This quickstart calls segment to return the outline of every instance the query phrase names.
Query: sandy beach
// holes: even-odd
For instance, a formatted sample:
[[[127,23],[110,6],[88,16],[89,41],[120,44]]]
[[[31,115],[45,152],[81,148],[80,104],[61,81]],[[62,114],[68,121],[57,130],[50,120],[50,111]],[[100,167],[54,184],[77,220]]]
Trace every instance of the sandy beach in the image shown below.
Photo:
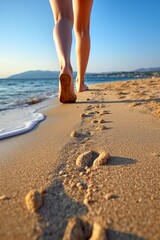
[[[77,94],[78,99],[75,104],[60,104],[54,108],[50,107],[43,111],[47,119],[41,123],[31,132],[4,140],[0,141],[0,240],[13,239],[34,239],[55,240],[80,239],[137,240],[160,240],[160,176],[159,172],[160,166],[160,78],[147,79],[116,82],[112,82],[90,86],[89,91]],[[31,190],[38,191],[42,201],[37,210],[30,211],[24,198]],[[75,237],[71,236],[73,229],[71,222],[75,221]],[[96,238],[97,225],[99,226],[102,235]]]

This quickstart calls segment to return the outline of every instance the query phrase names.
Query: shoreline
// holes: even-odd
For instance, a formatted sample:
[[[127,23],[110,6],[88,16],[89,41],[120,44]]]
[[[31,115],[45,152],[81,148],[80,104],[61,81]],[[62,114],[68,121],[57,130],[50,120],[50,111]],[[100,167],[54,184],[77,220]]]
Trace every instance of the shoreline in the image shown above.
[[[30,131],[36,127],[40,122],[45,120],[45,115],[41,113],[41,109],[45,108],[48,106],[52,105],[53,108],[52,102],[53,103],[54,101],[54,105],[55,107],[58,103],[56,95],[55,97],[42,100],[37,98],[33,98],[28,101],[28,105],[26,107],[25,105],[17,108],[4,111],[0,112],[1,116],[0,129],[0,140],[1,140],[15,136],[17,136]],[[93,84],[89,84],[89,86],[91,86],[97,84],[114,83],[112,82],[121,83],[124,81],[131,81],[138,80],[136,81],[143,80],[148,80],[144,78],[137,79],[135,76],[134,78],[124,79],[116,78],[113,80],[109,80],[105,82],[104,81],[100,82],[97,79],[97,83]],[[8,122],[8,119],[12,119],[10,120]]]
[[[0,141],[3,140],[23,134],[27,133],[31,131],[41,122],[45,120],[45,116],[42,112],[42,110],[46,108],[58,106],[59,104],[56,98],[52,98],[35,104],[30,105],[30,106],[12,109],[9,112],[8,110],[1,115],[0,128],[1,126],[0,133]]]
[[[88,91],[78,95],[78,103],[60,105],[53,108],[43,109],[43,113],[47,115],[46,121],[40,123],[36,129],[28,133],[2,141],[0,145],[1,158],[0,167],[1,171],[0,178],[0,196],[8,197],[0,202],[2,212],[0,218],[1,225],[0,238],[5,239],[50,239],[61,239],[66,228],[68,219],[78,216],[84,221],[91,225],[97,222],[104,228],[109,239],[151,239],[158,240],[160,236],[158,221],[158,204],[159,175],[158,171],[160,153],[158,143],[159,135],[159,106],[157,100],[158,86],[153,79],[143,82],[128,82],[96,84]],[[77,157],[86,151],[92,151],[99,156],[104,151],[111,155],[111,159],[106,165],[99,167],[95,170],[91,167],[81,171],[76,164]],[[31,189],[37,189],[43,191],[44,205],[37,213],[31,214],[26,208],[24,198]],[[152,103],[148,102],[148,96],[143,92],[152,95]],[[78,133],[77,137],[69,136],[74,130]],[[85,182],[87,187],[83,188],[81,182]]]
[[[0,123],[1,127],[0,132],[0,140],[16,136],[29,132],[37,126],[40,122],[45,120],[45,116],[42,112],[41,109],[52,106],[53,107],[59,104],[57,100],[57,96],[53,98],[45,99],[44,100],[39,102],[38,98],[33,98],[30,102],[28,106],[23,106],[13,109],[7,110],[5,113],[5,110],[1,116],[1,118],[2,118]],[[150,78],[144,78],[136,79],[138,78],[134,78],[128,80],[124,79],[111,81],[95,83],[94,85],[97,84],[103,84],[107,83],[107,84],[115,82],[115,83],[120,84],[124,81],[138,81],[147,80]],[[92,87],[93,84],[88,85]],[[156,78],[151,78],[154,79]]]

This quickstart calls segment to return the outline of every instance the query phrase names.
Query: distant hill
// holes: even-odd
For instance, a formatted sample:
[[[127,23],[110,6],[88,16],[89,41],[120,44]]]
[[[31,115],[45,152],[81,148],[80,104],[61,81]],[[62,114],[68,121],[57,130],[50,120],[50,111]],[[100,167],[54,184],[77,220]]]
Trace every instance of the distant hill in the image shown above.
[[[152,67],[150,68],[140,68],[133,71],[137,72],[155,72],[160,71],[160,67]]]
[[[33,71],[28,71],[13,75],[8,77],[9,78],[15,79],[19,79],[22,78],[20,79],[40,78],[49,78],[58,77],[59,73],[59,72],[54,71],[50,71],[36,70],[31,70]]]
[[[17,79],[26,79],[43,78],[51,78],[58,77],[59,73],[58,71],[49,71],[45,70],[47,71],[41,70],[30,70],[32,71],[28,71],[13,75],[8,77],[8,78]],[[131,72],[155,72],[160,71],[160,67],[153,67],[151,68],[140,68],[133,71]],[[113,72],[111,73],[110,71],[110,74],[114,74],[120,73],[122,72]],[[124,71],[123,73],[127,73],[126,74],[128,73]],[[109,73],[106,72],[106,74],[109,74]],[[75,71],[74,74],[76,74]]]

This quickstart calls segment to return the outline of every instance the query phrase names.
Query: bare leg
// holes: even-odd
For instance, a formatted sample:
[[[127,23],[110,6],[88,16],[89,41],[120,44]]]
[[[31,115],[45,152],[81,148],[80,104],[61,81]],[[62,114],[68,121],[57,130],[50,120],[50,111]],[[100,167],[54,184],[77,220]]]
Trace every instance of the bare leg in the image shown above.
[[[89,88],[85,85],[84,80],[85,74],[88,62],[90,50],[90,32],[89,34],[90,26],[90,16],[93,0],[74,0],[73,3],[74,3],[73,7],[74,11],[74,27],[76,40],[76,44],[77,64],[77,71],[76,86],[77,92],[81,92],[86,90]]]
[[[50,0],[51,7],[53,12],[55,23],[55,25],[53,33],[55,44],[60,65],[60,72],[59,93],[59,98],[61,102],[75,102],[76,98],[74,91],[74,88],[72,78],[72,69],[70,61],[70,56],[72,40],[73,15],[72,2],[72,0]]]

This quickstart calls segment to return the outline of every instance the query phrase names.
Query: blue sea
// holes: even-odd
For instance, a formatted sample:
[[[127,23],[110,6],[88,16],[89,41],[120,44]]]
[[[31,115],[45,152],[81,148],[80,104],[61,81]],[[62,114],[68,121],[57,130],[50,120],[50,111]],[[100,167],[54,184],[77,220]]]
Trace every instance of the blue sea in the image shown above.
[[[45,120],[45,116],[41,113],[41,109],[47,107],[47,100],[57,98],[58,94],[58,75],[51,79],[47,78],[47,79],[43,78],[31,79],[9,79],[11,78],[4,79],[0,79],[0,139],[4,139],[10,137],[24,133],[32,129],[41,121]],[[86,84],[91,84],[115,81],[131,80],[134,78],[126,78],[108,77],[107,74],[92,74],[87,73],[86,76]]]

